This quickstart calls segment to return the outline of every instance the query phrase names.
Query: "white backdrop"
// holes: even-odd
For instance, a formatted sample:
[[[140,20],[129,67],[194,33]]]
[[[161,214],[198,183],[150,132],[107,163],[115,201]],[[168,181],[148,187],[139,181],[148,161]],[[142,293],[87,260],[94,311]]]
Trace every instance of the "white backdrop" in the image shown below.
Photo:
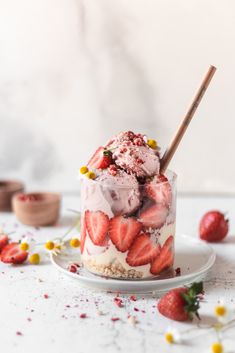
[[[79,188],[76,177],[79,166],[85,162],[96,146],[103,143],[111,135],[121,130],[129,129],[147,133],[158,140],[164,150],[185,111],[209,64],[214,64],[219,69],[170,167],[179,174],[179,190],[195,192],[235,192],[234,134],[235,127],[234,108],[235,95],[234,88],[235,66],[235,2],[231,0],[177,0],[9,0],[0,0],[0,177],[16,177],[25,181],[29,189],[36,188],[70,190]]]

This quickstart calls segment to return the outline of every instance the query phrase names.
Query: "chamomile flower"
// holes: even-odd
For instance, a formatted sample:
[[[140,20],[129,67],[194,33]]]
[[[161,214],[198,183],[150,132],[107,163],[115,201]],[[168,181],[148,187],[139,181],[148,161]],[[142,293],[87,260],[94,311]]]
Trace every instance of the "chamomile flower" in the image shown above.
[[[222,298],[216,306],[215,305],[214,311],[215,315],[220,323],[222,324],[226,324],[227,323],[233,319],[235,315],[235,310],[230,307],[226,305],[223,299]]]
[[[179,343],[181,342],[181,338],[180,333],[176,328],[169,327],[166,331],[164,335],[165,341],[169,344]]]
[[[25,251],[30,252],[34,249],[35,245],[34,241],[30,238],[27,236],[26,236],[20,240],[20,242],[19,246],[22,251]]]
[[[211,353],[222,353],[224,352],[224,348],[221,342],[214,342],[211,347]]]
[[[75,248],[80,247],[81,242],[80,241],[79,239],[74,237],[74,238],[71,239],[69,243],[71,247]]]
[[[64,241],[61,240],[61,239],[58,239],[54,240],[54,247],[51,251],[54,255],[58,255],[59,254],[66,249],[66,247]]]
[[[30,255],[29,258],[29,262],[33,265],[38,265],[40,262],[41,258],[39,253],[34,253]]]
[[[20,248],[20,250],[24,251],[28,251],[29,249],[29,244],[27,242],[23,241],[24,242],[21,242],[19,246]]]
[[[46,250],[51,251],[54,249],[55,245],[54,241],[48,240],[47,242],[46,240],[45,246]]]

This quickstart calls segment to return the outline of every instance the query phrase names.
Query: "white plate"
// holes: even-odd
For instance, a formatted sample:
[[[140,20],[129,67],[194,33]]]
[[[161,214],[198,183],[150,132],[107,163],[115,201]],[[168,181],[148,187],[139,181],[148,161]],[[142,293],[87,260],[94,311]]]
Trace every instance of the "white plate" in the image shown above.
[[[177,235],[175,243],[176,254],[175,257],[174,268],[180,267],[182,275],[174,277],[162,279],[136,280],[129,280],[109,279],[92,274],[83,268],[79,269],[79,274],[72,273],[67,270],[69,263],[73,262],[80,263],[80,255],[77,249],[68,248],[67,252],[56,256],[51,253],[51,262],[58,270],[78,281],[78,284],[84,285],[94,289],[100,290],[129,293],[140,293],[159,292],[169,290],[169,289],[201,280],[205,277],[209,269],[211,268],[215,261],[215,253],[211,246],[204,242],[192,237],[184,235]]]

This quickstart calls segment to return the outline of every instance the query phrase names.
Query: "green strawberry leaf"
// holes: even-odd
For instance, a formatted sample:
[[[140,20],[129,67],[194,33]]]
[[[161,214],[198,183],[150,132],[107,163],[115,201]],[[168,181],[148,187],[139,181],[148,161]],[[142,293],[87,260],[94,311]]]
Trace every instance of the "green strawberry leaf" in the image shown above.
[[[203,291],[203,282],[194,282],[189,289],[189,290],[193,295],[197,295],[202,293]]]
[[[109,150],[104,150],[103,153],[103,155],[107,157],[111,157],[112,156],[112,152]]]
[[[200,318],[198,311],[200,307],[200,302],[199,293],[200,295],[203,291],[203,283],[201,282],[195,282],[189,287],[187,293],[181,293],[182,296],[185,301],[185,305],[184,308],[188,314],[190,319],[192,319],[193,315],[194,313],[199,320]]]

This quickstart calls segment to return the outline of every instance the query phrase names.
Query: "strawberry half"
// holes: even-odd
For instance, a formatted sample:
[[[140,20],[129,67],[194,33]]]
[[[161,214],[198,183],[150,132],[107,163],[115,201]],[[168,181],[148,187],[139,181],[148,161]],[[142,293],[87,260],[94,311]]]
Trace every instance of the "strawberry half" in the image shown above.
[[[81,254],[83,253],[84,249],[85,242],[86,238],[86,226],[85,217],[82,217],[81,219],[81,223],[80,238],[80,243],[81,241],[80,248]]]
[[[156,204],[144,210],[140,213],[139,219],[143,224],[144,226],[149,227],[157,228],[161,228],[165,221],[169,212],[167,207],[165,205],[161,204]]]
[[[139,222],[135,219],[131,217],[128,218],[120,215],[115,217],[111,219],[110,223],[110,227],[109,234],[111,240],[118,250],[122,252],[126,252],[128,250],[132,243],[134,239],[139,233],[142,227],[141,223]]]
[[[112,162],[112,156],[110,151],[106,150],[102,147],[99,147],[89,161],[87,165],[89,167],[95,168],[98,169],[104,169],[108,167]]]
[[[28,253],[26,251],[22,251],[19,246],[19,243],[14,242],[9,244],[4,247],[1,253],[1,261],[5,263],[20,264],[24,262],[27,258],[28,257]]]
[[[4,234],[0,234],[0,252],[2,251],[4,247],[8,244],[9,240],[8,236]]]
[[[127,255],[126,262],[131,266],[138,266],[145,265],[151,262],[155,257],[159,255],[160,251],[160,245],[158,244],[154,244],[149,235],[147,234],[140,234],[134,241],[129,250]]]
[[[95,211],[95,212],[87,210],[85,213],[85,219],[86,227],[88,231],[90,237],[94,245],[103,246],[105,238],[108,232],[109,226],[109,219],[107,215],[103,212],[101,211]]]
[[[169,236],[162,247],[162,248],[159,254],[154,260],[151,265],[150,272],[155,275],[157,275],[161,273],[162,271],[166,270],[173,265],[174,258],[174,254],[172,250],[173,240],[174,240],[173,236]]]
[[[194,314],[200,319],[198,312],[200,305],[201,295],[203,292],[203,282],[197,282],[199,283],[194,283],[189,287],[176,288],[171,290],[166,294],[162,297],[158,303],[157,307],[160,313],[164,316],[170,319],[178,321],[187,321],[192,319]]]
[[[163,204],[169,208],[171,204],[172,200],[172,192],[170,184],[167,178],[163,175],[158,175],[153,178],[153,180],[148,183],[145,187],[145,191],[148,197],[153,200],[157,203]]]

